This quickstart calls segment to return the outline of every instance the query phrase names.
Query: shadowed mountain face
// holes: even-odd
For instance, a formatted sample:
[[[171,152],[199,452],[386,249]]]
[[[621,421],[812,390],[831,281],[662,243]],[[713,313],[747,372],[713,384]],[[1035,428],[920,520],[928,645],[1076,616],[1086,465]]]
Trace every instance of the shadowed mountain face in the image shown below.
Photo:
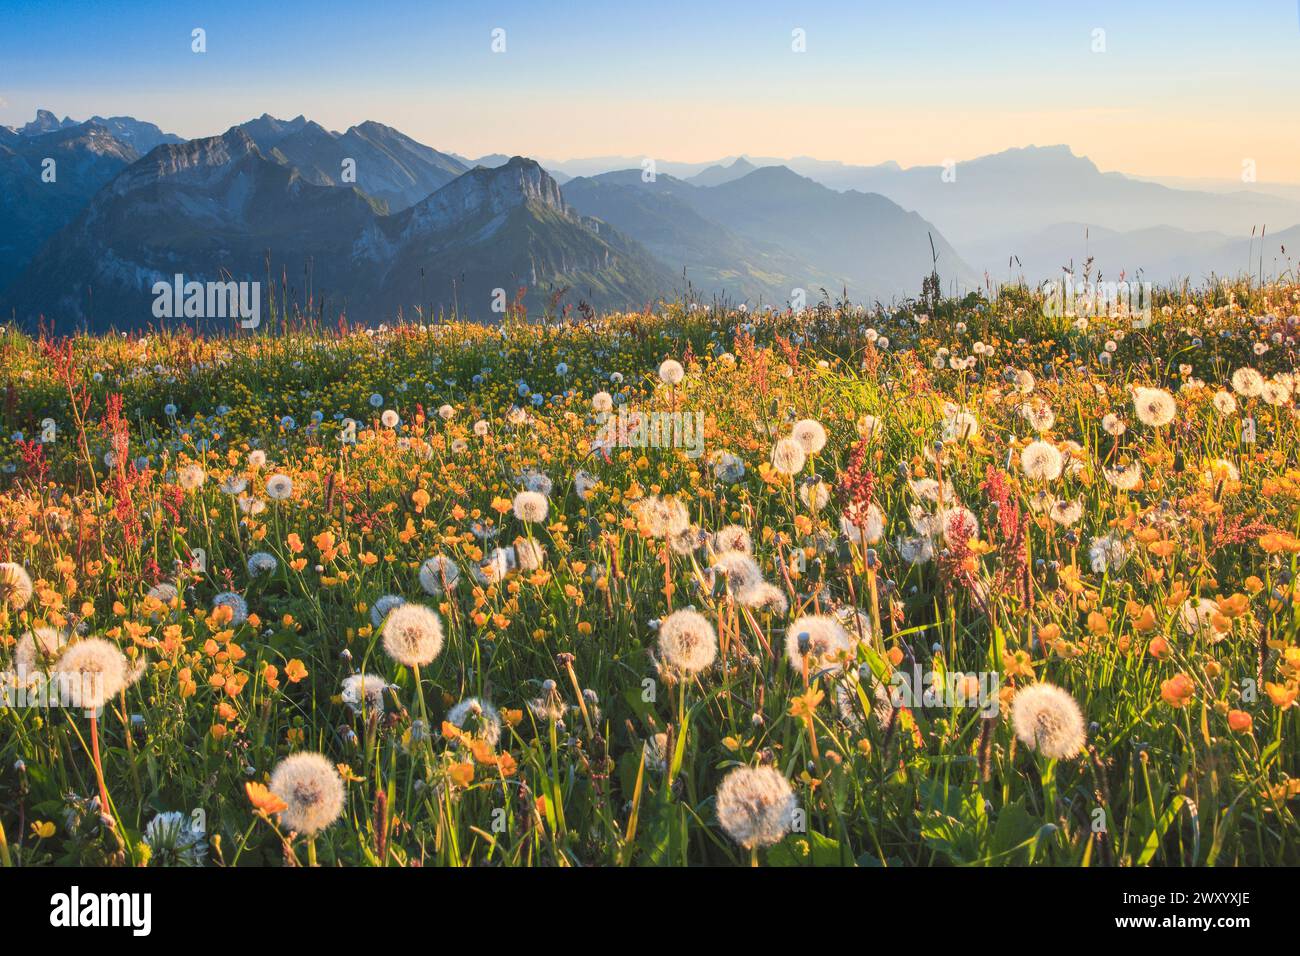
[[[645,251],[602,224],[583,220],[564,205],[557,184],[534,162],[517,157],[497,170],[475,169],[461,176],[404,212],[389,216],[384,205],[355,186],[318,185],[297,168],[267,156],[242,126],[221,136],[159,147],[126,169],[96,195],[82,213],[49,243],[4,297],[3,308],[30,326],[42,314],[59,329],[137,328],[155,322],[153,285],[181,274],[190,282],[261,281],[264,311],[271,279],[287,278],[289,300],[319,307],[325,316],[347,313],[354,321],[380,322],[420,307],[428,314],[458,306],[464,315],[491,320],[495,289],[512,299],[517,285],[527,286],[529,310],[539,309],[551,288],[567,286],[599,308],[642,306],[672,282]],[[305,122],[281,133],[276,149],[310,128]],[[192,324],[231,328],[233,322],[208,318]]]
[[[93,121],[80,124],[53,120],[52,114],[42,111],[37,120],[22,128],[26,133],[0,129],[0,291],[7,287],[49,238],[73,220],[100,188],[140,156],[134,148],[114,137],[105,126]]]
[[[353,186],[384,202],[392,212],[415,204],[465,171],[468,167],[456,158],[420,144],[394,129],[375,122],[368,122],[352,127],[342,134],[331,132],[302,117],[286,122],[265,115],[240,126],[267,157],[297,170],[308,182],[328,186]]]

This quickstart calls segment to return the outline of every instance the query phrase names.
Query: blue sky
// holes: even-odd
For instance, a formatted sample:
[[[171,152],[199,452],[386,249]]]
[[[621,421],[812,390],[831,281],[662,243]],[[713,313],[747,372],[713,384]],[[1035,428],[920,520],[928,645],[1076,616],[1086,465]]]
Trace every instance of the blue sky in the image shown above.
[[[560,159],[611,153],[699,161],[730,154],[805,155],[865,164],[893,158],[907,165],[963,159],[1015,145],[1065,142],[1106,168],[1136,173],[1234,178],[1246,157],[1256,160],[1261,180],[1300,182],[1300,12],[1296,0],[1122,3],[934,2],[923,3],[617,2],[337,2],[109,3],[0,1],[0,123],[23,123],[41,106],[75,117],[129,113],[187,136],[213,134],[256,114],[306,115],[335,130],[369,118],[388,123],[435,147],[471,155],[497,151]],[[191,29],[207,30],[207,53],[190,52]],[[506,53],[491,53],[491,30],[506,30]],[[791,50],[793,29],[806,31],[806,53]],[[1090,49],[1097,28],[1105,30],[1105,53]]]

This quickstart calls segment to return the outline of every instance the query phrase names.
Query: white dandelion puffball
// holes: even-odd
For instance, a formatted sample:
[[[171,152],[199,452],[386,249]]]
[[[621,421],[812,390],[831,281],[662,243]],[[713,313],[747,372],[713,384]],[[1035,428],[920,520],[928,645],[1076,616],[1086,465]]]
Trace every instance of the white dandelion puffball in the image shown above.
[[[377,629],[381,627],[389,612],[395,608],[405,603],[405,599],[398,595],[383,595],[374,601],[369,612],[372,625]]]
[[[1054,444],[1042,440],[1031,442],[1021,453],[1021,467],[1026,476],[1032,481],[1053,481],[1060,476],[1063,464],[1061,452]]]
[[[658,639],[659,650],[664,660],[673,670],[689,675],[705,670],[714,662],[718,649],[718,640],[712,624],[701,614],[693,610],[683,609],[668,615],[660,623]]]
[[[383,412],[380,419],[383,426],[391,429],[396,427],[400,422],[400,417],[395,410],[389,409]]]
[[[743,607],[759,611],[764,611],[783,616],[788,611],[788,601],[784,592],[779,588],[767,582],[760,581],[740,589],[735,595],[735,602]]]
[[[1127,563],[1131,550],[1125,539],[1114,533],[1111,533],[1094,539],[1089,549],[1090,565],[1094,573],[1104,574],[1110,571],[1118,571]]]
[[[438,417],[444,421],[449,421],[455,416],[456,412],[454,408],[449,404],[443,404],[437,411]]]
[[[690,527],[689,512],[684,504],[676,498],[669,497],[648,496],[633,506],[637,517],[647,534],[656,539],[666,539],[678,536]]]
[[[861,548],[878,543],[884,537],[885,518],[881,509],[872,502],[864,510],[855,505],[849,505],[839,519],[841,532],[853,543]]]
[[[207,835],[201,827],[194,826],[191,817],[179,811],[158,813],[149,823],[143,835],[143,840],[150,847],[149,866],[199,867],[205,865],[207,849]]]
[[[384,649],[392,659],[401,664],[412,667],[426,665],[436,658],[442,650],[444,639],[442,624],[436,612],[425,606],[412,603],[404,603],[389,611],[382,632]]]
[[[1126,491],[1135,489],[1141,481],[1142,474],[1140,462],[1135,461],[1128,465],[1112,468],[1104,468],[1103,473],[1108,483],[1119,490]]]
[[[45,666],[55,661],[62,650],[67,645],[68,637],[66,633],[49,627],[39,626],[24,633],[18,641],[14,651],[14,668],[21,682],[45,670]]]
[[[1053,502],[1049,510],[1049,516],[1051,520],[1064,527],[1070,527],[1079,520],[1083,512],[1083,506],[1081,501],[1070,501],[1062,499]]]
[[[674,359],[668,359],[663,362],[659,368],[658,375],[663,382],[671,386],[674,386],[680,383],[684,377],[684,370],[682,365]]]
[[[762,574],[758,565],[749,554],[739,551],[730,551],[718,554],[713,563],[713,569],[723,575],[730,590],[734,593],[762,581]]]
[[[1177,410],[1176,401],[1170,393],[1161,389],[1140,387],[1133,390],[1133,401],[1137,416],[1141,422],[1149,427],[1164,427],[1174,420]]]
[[[748,554],[753,554],[753,546],[752,537],[746,529],[739,525],[728,525],[715,533],[713,544],[715,550],[719,552],[736,551]]]
[[[1013,698],[1011,720],[1017,738],[1032,750],[1052,759],[1069,759],[1075,757],[1084,749],[1086,734],[1084,718],[1075,700],[1068,692],[1057,686],[1046,682],[1038,682],[1020,689]]]
[[[305,751],[291,755],[278,763],[272,774],[268,788],[288,806],[279,813],[282,823],[292,830],[311,836],[334,823],[341,815],[345,795],[343,783],[335,766],[324,756],[315,752]]]
[[[1235,398],[1232,393],[1225,391],[1218,391],[1213,398],[1213,404],[1216,410],[1222,415],[1229,416],[1235,413],[1237,409],[1237,403]]]
[[[11,562],[0,563],[0,603],[15,611],[20,610],[31,600],[33,593],[33,583],[29,575],[21,565]]]
[[[1113,437],[1118,437],[1125,433],[1127,427],[1123,420],[1113,413],[1107,413],[1103,418],[1101,424],[1104,431]]]
[[[592,396],[591,403],[592,408],[596,413],[607,414],[613,409],[613,399],[609,392],[601,391]]]
[[[545,520],[549,511],[549,504],[547,498],[541,493],[534,491],[521,491],[515,497],[513,503],[513,511],[516,518],[524,523],[539,523]]]
[[[795,670],[801,671],[806,656],[810,671],[821,665],[835,663],[841,654],[851,651],[854,646],[854,640],[836,618],[825,615],[805,615],[796,619],[787,628],[785,646],[787,659]]]
[[[535,541],[521,537],[517,539],[513,547],[515,562],[519,569],[524,572],[532,572],[537,570],[545,563],[546,551],[541,544]]]
[[[790,783],[780,772],[770,767],[736,767],[724,778],[718,789],[716,797],[716,814],[721,827],[734,842],[747,849],[772,845],[783,839],[792,826],[797,803]]]
[[[382,714],[384,710],[384,694],[387,684],[384,678],[373,674],[353,674],[342,680],[341,693],[342,702],[355,712],[364,713],[368,717]]]
[[[793,476],[803,469],[807,455],[803,445],[797,440],[791,437],[784,437],[777,440],[773,447],[771,455],[771,464],[778,473],[787,476]]]
[[[177,600],[179,593],[175,585],[166,582],[162,582],[149,588],[146,594],[146,597],[157,601],[166,606],[170,606],[173,602]]]
[[[827,435],[825,429],[818,421],[811,419],[804,419],[795,423],[792,429],[791,435],[802,447],[807,454],[814,455],[820,452],[827,443]]]
[[[293,483],[290,477],[281,473],[277,473],[268,478],[266,484],[267,496],[274,500],[286,500],[292,496],[293,490]]]
[[[265,466],[267,462],[267,456],[265,452],[261,450],[253,450],[248,454],[247,459],[250,466],[255,469],[260,468]]]
[[[278,561],[273,554],[263,551],[258,551],[250,555],[247,562],[247,568],[250,576],[257,577],[265,575],[274,574],[278,567]]]
[[[819,479],[814,481],[805,480],[799,484],[799,499],[812,511],[819,511],[829,503],[831,492],[830,486],[824,481]]]
[[[177,475],[177,482],[185,491],[194,491],[200,488],[204,483],[206,476],[203,468],[196,464],[190,464],[181,468]]]
[[[247,620],[249,611],[247,603],[243,597],[234,592],[223,592],[213,597],[213,606],[214,610],[220,607],[228,608],[231,614],[230,622],[232,626],[238,626]]]
[[[452,560],[443,555],[437,555],[424,561],[419,570],[419,579],[422,589],[431,596],[440,596],[456,587],[460,576],[460,570]]]
[[[1264,385],[1264,378],[1257,370],[1248,367],[1244,367],[1235,371],[1231,378],[1232,389],[1243,397],[1257,397],[1262,393]]]
[[[1203,633],[1210,637],[1212,643],[1216,643],[1225,636],[1217,632],[1213,625],[1214,618],[1218,613],[1217,602],[1207,598],[1190,598],[1185,600],[1179,611],[1179,624],[1185,634],[1192,636]]]
[[[868,414],[864,414],[856,421],[856,429],[859,437],[866,440],[870,440],[883,433],[884,423],[876,416]]]
[[[492,746],[496,746],[500,739],[502,724],[497,710],[489,703],[477,697],[470,697],[456,704],[446,715],[447,722],[462,730],[473,738],[482,740]]]
[[[53,672],[56,677],[70,682],[78,706],[90,710],[99,709],[126,687],[128,682],[128,662],[117,645],[105,639],[92,637],[81,641],[67,648],[61,655]]]

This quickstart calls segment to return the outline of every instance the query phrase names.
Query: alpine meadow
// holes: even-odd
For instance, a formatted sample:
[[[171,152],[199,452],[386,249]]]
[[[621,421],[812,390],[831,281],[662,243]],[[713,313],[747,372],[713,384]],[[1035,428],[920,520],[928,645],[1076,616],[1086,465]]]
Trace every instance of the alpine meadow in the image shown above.
[[[327,903],[402,892],[449,900],[469,875],[355,874],[399,882],[353,894],[265,870],[554,869],[696,867],[857,869],[852,892],[965,932],[1023,913],[1115,926],[1244,927],[1286,914],[1248,897],[1235,869],[1300,865],[1300,228],[1294,3],[1112,5],[1065,12],[1018,2],[940,3],[931,13],[848,3],[621,6],[393,1],[362,13],[343,2],[125,4],[113,14],[82,0],[56,11],[22,1],[0,18],[0,434],[0,869],[57,877],[31,886],[38,923],[163,937],[196,899],[230,895],[230,868],[273,885],[240,888],[240,913],[277,927]],[[901,885],[899,872],[979,867],[991,881]],[[569,888],[568,903],[628,915],[627,887],[606,907]],[[1002,872],[1092,870],[1004,887]],[[205,869],[172,885],[136,870]]]

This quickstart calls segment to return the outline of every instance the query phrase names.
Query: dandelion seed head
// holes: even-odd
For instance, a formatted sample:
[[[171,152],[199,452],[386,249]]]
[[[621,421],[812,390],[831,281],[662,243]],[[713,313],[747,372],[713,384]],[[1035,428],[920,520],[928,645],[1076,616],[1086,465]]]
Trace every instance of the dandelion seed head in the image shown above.
[[[1014,731],[1018,739],[1032,750],[1050,759],[1069,759],[1078,755],[1083,749],[1086,742],[1086,731],[1084,719],[1078,705],[1069,693],[1056,685],[1044,682],[1037,682],[1026,686],[1017,691],[1012,701],[1011,718]]]
[[[517,519],[526,523],[539,523],[545,521],[549,511],[549,503],[546,497],[539,492],[526,490],[516,494],[513,503],[513,511]]]
[[[99,709],[126,687],[128,682],[128,664],[125,656],[117,645],[103,638],[92,637],[80,641],[67,647],[58,659],[52,672],[59,679],[71,681],[78,694],[78,705],[89,710]]]
[[[780,842],[792,827],[797,803],[790,783],[780,772],[770,767],[736,767],[724,778],[716,793],[716,812],[719,824],[731,839],[746,849],[768,846]]]
[[[482,740],[492,746],[496,746],[500,739],[502,725],[498,711],[489,703],[477,697],[470,697],[460,702],[449,710],[446,717],[447,721],[476,739]]]
[[[327,758],[317,752],[303,751],[285,758],[278,763],[271,776],[269,789],[287,805],[280,813],[281,822],[291,830],[313,836],[336,821],[342,813],[344,798],[344,787],[337,769]]]
[[[785,646],[787,659],[795,670],[802,671],[806,657],[810,674],[821,667],[838,664],[838,658],[853,649],[855,641],[839,621],[829,615],[806,615],[798,618],[787,627]]]
[[[804,419],[795,423],[791,432],[791,437],[800,444],[806,454],[815,455],[823,449],[827,442],[827,433],[821,423],[813,419]]]
[[[444,638],[441,620],[433,610],[423,605],[408,602],[391,609],[384,620],[382,636],[385,651],[394,661],[409,667],[426,665],[436,658],[443,648]]]
[[[807,454],[802,444],[797,440],[791,437],[784,437],[777,440],[774,444],[771,455],[771,463],[774,469],[781,475],[792,476],[802,470],[806,462]]]
[[[712,624],[700,613],[686,608],[667,615],[660,623],[658,635],[658,647],[663,660],[672,670],[688,675],[698,673],[708,668],[715,660],[718,649],[718,640]]]
[[[25,569],[19,564],[12,562],[2,562],[0,566],[0,603],[15,611],[23,609],[31,599],[34,592],[32,580]]]
[[[460,576],[459,567],[449,558],[444,555],[437,555],[428,559],[421,564],[418,575],[421,588],[431,596],[440,596],[456,587]]]

